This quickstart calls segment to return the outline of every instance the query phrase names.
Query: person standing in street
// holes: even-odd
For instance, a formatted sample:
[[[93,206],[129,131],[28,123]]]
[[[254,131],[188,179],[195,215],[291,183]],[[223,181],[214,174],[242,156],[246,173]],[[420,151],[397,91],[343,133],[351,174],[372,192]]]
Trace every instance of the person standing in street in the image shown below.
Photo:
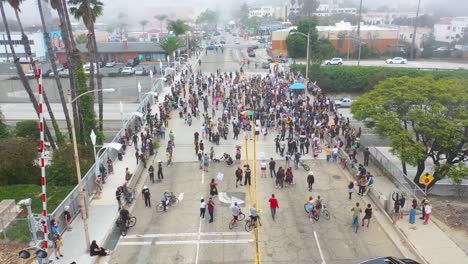
[[[354,185],[353,181],[350,181],[348,185],[348,190],[349,200],[351,200],[353,192],[354,192]]]
[[[367,220],[367,226],[368,228],[372,217],[372,209],[371,204],[368,204],[367,207],[364,212],[365,214],[365,216],[363,217],[361,226],[364,226],[365,224],[365,220]]]
[[[409,223],[412,224],[414,224],[416,220],[416,216],[417,212],[416,210],[418,205],[417,202],[418,201],[414,198],[412,201],[412,207],[410,211]]]
[[[158,170],[157,172],[158,180],[160,180],[164,179],[163,175],[163,171],[162,160],[159,159],[158,162]]]
[[[118,188],[117,186],[116,194],[115,192],[117,203],[118,201],[118,210],[119,212],[121,205],[122,207],[122,200],[121,202],[122,195],[122,191],[120,185]]]
[[[241,168],[239,166],[235,173],[236,179],[236,188],[238,187],[238,183],[241,185],[239,186],[243,186],[242,183],[243,172]]]
[[[432,206],[429,201],[430,200],[426,200],[424,204],[424,212],[425,210],[424,219],[424,225],[427,225],[430,218],[430,217],[432,210]]]
[[[270,199],[269,199],[271,214],[273,220],[275,220],[276,212],[277,208],[279,208],[279,204],[277,199],[276,199],[274,194],[273,193]]]
[[[66,207],[65,205],[64,217],[66,225],[66,230],[71,231],[72,229],[71,225],[72,219],[70,211],[70,207],[67,205]]]
[[[368,166],[369,162],[370,154],[369,148],[368,150],[367,146],[363,153],[364,157],[364,166]]]
[[[422,220],[426,219],[425,218],[425,204],[429,202],[429,199],[428,201],[427,196],[423,196],[423,198],[420,205],[422,210],[422,216],[419,218]]]
[[[150,180],[154,185],[154,169],[153,165],[150,165],[149,169],[148,170],[149,175],[150,179]]]
[[[275,175],[276,177],[276,170],[275,172],[276,163],[273,159],[271,156],[269,164],[270,174],[270,175],[272,179]]]
[[[203,168],[205,172],[208,172],[209,162],[209,157],[207,153],[205,153],[203,159]]]
[[[309,172],[307,179],[308,187],[310,193],[312,190],[312,189],[314,182],[314,176],[312,172]]]
[[[244,180],[244,184],[246,187],[248,182],[249,186],[251,186],[251,185],[251,170],[248,164],[243,166],[246,167],[245,171]]]
[[[142,190],[143,198],[145,202],[145,207],[147,207],[151,208],[150,193],[150,192],[149,188],[145,185]]]
[[[208,203],[208,210],[210,217],[209,223],[212,223],[214,220],[214,212],[215,204],[212,198],[213,197],[210,197]]]
[[[200,217],[203,219],[205,219],[206,203],[203,197],[201,197],[200,206]]]

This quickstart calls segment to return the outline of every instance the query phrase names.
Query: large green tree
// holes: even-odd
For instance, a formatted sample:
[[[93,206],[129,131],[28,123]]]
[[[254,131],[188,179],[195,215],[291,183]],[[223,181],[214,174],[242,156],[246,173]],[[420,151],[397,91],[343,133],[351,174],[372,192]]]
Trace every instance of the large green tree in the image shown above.
[[[4,138],[8,136],[9,135],[9,131],[7,125],[5,123],[3,114],[0,108],[0,138]]]
[[[173,56],[173,53],[178,49],[184,46],[184,44],[180,42],[177,38],[173,37],[172,38],[168,38],[161,40],[159,44],[162,49],[170,56]]]
[[[313,13],[315,13],[319,5],[319,1],[315,0],[303,0],[301,11],[301,14],[309,17],[313,15]]]
[[[414,182],[419,184],[419,178],[426,169],[425,163],[428,158],[433,164],[433,173],[435,180],[432,184],[446,177],[455,177],[459,179],[460,175],[457,170],[464,170],[464,166],[459,164],[466,162],[468,158],[468,152],[467,148],[468,140],[468,81],[464,79],[435,79],[430,76],[413,78],[407,77],[385,79],[372,90],[355,101],[352,106],[352,111],[356,119],[363,121],[370,127],[374,128],[379,135],[386,136],[390,139],[393,153],[399,156],[402,161],[418,168],[414,176]],[[465,173],[464,178],[468,178]]]
[[[38,141],[40,138],[39,124],[38,121],[34,120],[23,120],[25,121],[21,121],[16,124],[15,133],[16,136],[21,137],[29,138],[33,140]]]
[[[240,21],[243,26],[244,24],[244,26],[248,24],[249,14],[249,8],[246,2],[244,2],[240,7],[236,15],[236,19]]]
[[[12,137],[0,139],[0,185],[21,184],[36,184],[40,183],[40,171],[36,165],[38,156],[37,149],[39,145],[30,138]]]
[[[307,47],[307,37],[297,32],[290,32],[286,40],[287,47],[288,49],[288,53],[289,57],[294,58],[302,58],[306,57]]]
[[[206,10],[200,13],[196,19],[196,24],[203,25],[204,25],[210,28],[216,28],[217,24],[219,18],[217,13],[215,11],[208,9],[206,9]]]

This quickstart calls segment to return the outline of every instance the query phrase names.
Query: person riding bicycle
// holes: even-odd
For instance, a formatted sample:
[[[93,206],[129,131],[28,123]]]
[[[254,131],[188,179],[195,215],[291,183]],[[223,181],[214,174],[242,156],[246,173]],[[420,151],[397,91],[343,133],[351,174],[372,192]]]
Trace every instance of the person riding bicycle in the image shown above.
[[[309,198],[307,202],[306,203],[306,209],[308,213],[310,221],[312,221],[312,220],[314,213],[315,203],[312,196],[309,196]]]
[[[236,224],[238,220],[238,217],[240,213],[240,208],[237,203],[238,202],[235,202],[233,207],[232,207],[233,223],[234,224]]]
[[[250,217],[252,222],[252,225],[256,227],[256,226],[257,220],[260,226],[261,226],[260,220],[258,215],[257,212],[256,204],[254,203],[250,209],[250,215],[251,213]]]
[[[121,210],[119,212],[120,218],[122,222],[123,223],[127,226],[128,226],[128,222],[129,220],[132,216],[129,211],[128,211],[124,205],[122,205]]]
[[[161,198],[161,202],[163,206],[164,210],[164,212],[166,212],[167,206],[167,202],[169,197],[167,196],[169,196],[169,192],[167,191],[165,191],[162,196]]]
[[[359,203],[357,202],[355,207],[354,207],[350,210],[353,212],[352,223],[353,225],[356,220],[358,225],[359,223],[360,214],[362,213],[361,207],[360,209],[359,207]]]

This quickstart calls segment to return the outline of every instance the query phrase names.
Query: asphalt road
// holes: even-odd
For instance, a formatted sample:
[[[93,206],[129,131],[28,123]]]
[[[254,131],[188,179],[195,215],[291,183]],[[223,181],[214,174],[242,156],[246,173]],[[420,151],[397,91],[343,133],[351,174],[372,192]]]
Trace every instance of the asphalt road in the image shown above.
[[[140,195],[132,212],[138,219],[137,225],[130,230],[127,236],[120,239],[110,261],[113,263],[254,263],[255,252],[254,235],[245,232],[243,222],[231,230],[227,227],[231,217],[230,203],[234,200],[239,201],[243,212],[248,215],[249,207],[258,196],[258,207],[263,210],[259,239],[262,263],[357,263],[362,260],[384,255],[401,256],[400,252],[387,236],[378,222],[374,221],[369,228],[360,228],[356,235],[351,228],[351,209],[355,202],[364,202],[356,196],[350,202],[347,198],[347,183],[342,170],[335,164],[326,162],[323,152],[317,160],[311,160],[310,154],[305,157],[316,177],[313,192],[308,192],[306,182],[306,172],[302,169],[294,170],[296,184],[283,189],[275,189],[273,180],[269,176],[260,179],[260,171],[257,167],[258,194],[253,187],[236,187],[234,177],[235,166],[228,166],[224,163],[210,163],[209,173],[199,170],[193,146],[193,133],[201,128],[202,120],[194,119],[194,124],[190,127],[177,117],[170,121],[170,128],[175,134],[174,166],[164,168],[164,180],[151,184],[145,175],[139,186],[148,185],[152,194],[153,208],[145,207]],[[219,196],[214,198],[216,205],[214,223],[208,223],[208,212],[205,219],[199,218],[199,203],[201,197],[209,198],[209,181],[220,172],[225,176],[218,186]],[[321,195],[332,215],[331,220],[321,219],[317,222],[309,220],[304,211],[303,206],[309,195]],[[257,157],[274,158],[280,166],[286,166],[279,155],[275,153],[273,139],[277,135],[273,131],[266,137],[261,136],[257,142]],[[182,199],[178,207],[170,208],[167,213],[157,212],[154,207],[164,191],[172,191]],[[244,140],[233,140],[231,133],[228,140],[222,140],[219,146],[211,144],[205,140],[207,150],[213,145],[215,157],[219,157],[225,152],[234,155],[235,145],[243,145],[243,151],[246,149]],[[209,55],[202,60],[214,61],[203,70],[237,66],[234,62],[222,60],[232,56],[233,51],[225,50],[223,55]],[[273,192],[278,197],[280,207],[276,221],[271,220],[268,200]],[[248,140],[248,154],[251,160],[253,156],[253,141]],[[159,153],[156,159],[164,159],[164,153]],[[243,152],[241,157],[245,158],[247,153]],[[163,142],[162,149],[167,145]]]

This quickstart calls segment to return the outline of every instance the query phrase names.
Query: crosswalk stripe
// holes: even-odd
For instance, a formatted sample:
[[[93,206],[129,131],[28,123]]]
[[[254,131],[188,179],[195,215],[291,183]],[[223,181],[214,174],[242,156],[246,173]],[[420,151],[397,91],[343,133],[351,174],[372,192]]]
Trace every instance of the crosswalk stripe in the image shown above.
[[[122,238],[124,239],[128,239],[149,238],[170,237],[177,237],[194,236],[198,236],[198,233],[163,233],[159,234],[153,234],[133,235],[128,235]],[[250,233],[248,232],[204,232],[199,234],[201,235],[199,236],[237,236],[250,235]]]
[[[196,243],[205,244],[239,244],[252,243],[254,239],[240,239],[238,240],[199,240],[201,241],[196,240],[174,241],[143,241],[121,242],[117,244],[120,246],[134,246],[153,245],[163,245],[184,244],[198,244]]]

